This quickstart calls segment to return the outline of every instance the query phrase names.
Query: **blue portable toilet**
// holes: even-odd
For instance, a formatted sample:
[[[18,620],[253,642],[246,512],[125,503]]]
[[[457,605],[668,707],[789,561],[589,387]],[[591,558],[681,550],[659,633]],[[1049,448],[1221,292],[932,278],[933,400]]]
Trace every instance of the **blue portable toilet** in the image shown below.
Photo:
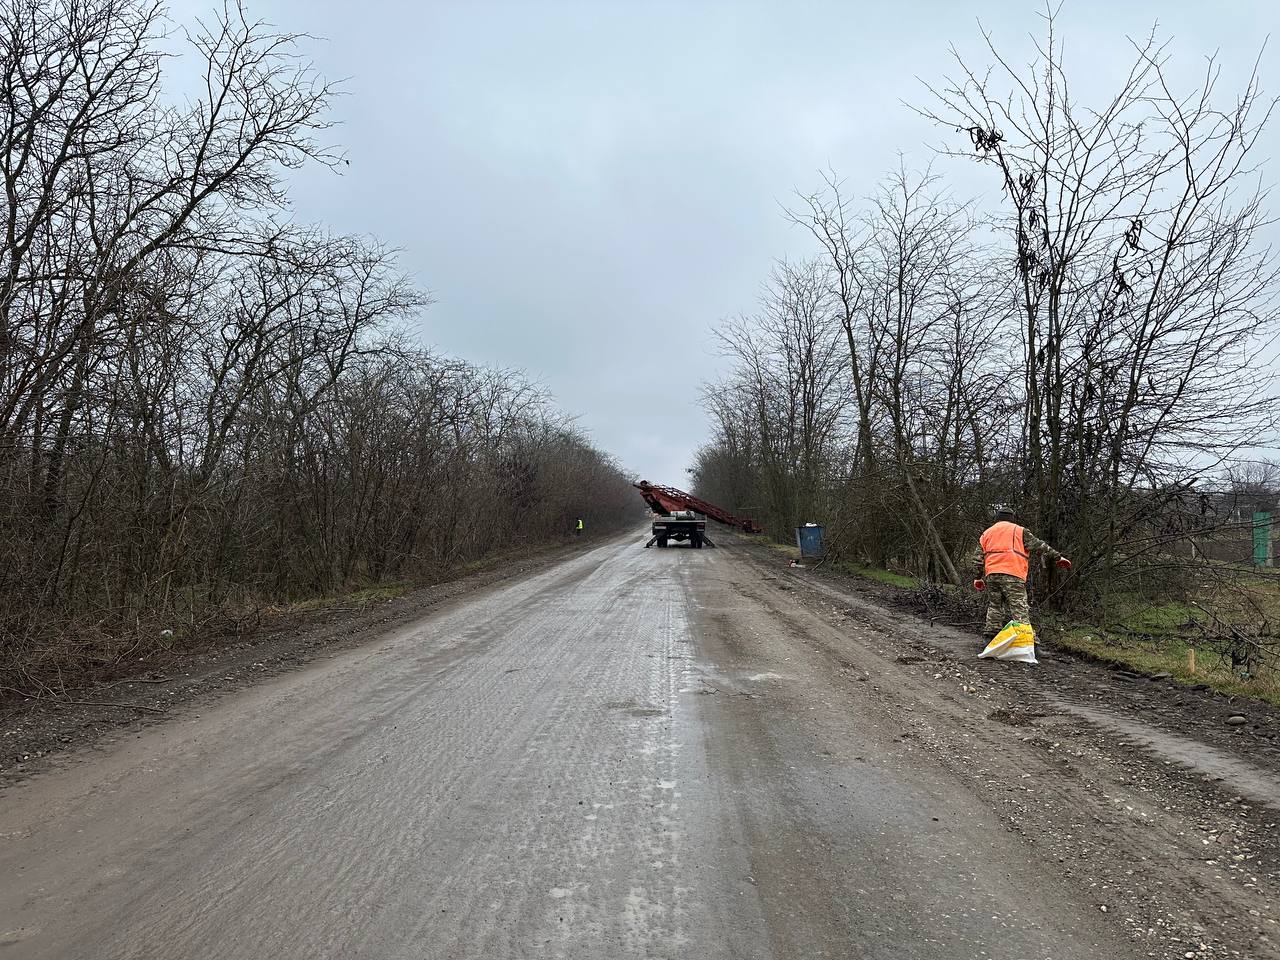
[[[809,523],[796,529],[796,541],[800,551],[801,559],[815,559],[823,557],[823,527],[817,524]]]

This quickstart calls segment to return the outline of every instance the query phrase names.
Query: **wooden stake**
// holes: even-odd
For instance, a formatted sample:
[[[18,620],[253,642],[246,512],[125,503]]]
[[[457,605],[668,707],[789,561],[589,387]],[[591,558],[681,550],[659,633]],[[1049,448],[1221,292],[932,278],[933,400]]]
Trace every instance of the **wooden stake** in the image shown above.
[[[1187,649],[1187,667],[1190,674],[1196,674],[1196,653],[1195,648],[1192,647]]]

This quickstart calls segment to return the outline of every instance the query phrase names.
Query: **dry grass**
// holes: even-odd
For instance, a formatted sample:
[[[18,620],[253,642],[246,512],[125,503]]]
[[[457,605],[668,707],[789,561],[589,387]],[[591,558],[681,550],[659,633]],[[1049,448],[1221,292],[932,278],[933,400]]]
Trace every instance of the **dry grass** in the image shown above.
[[[1069,650],[1149,675],[1166,673],[1179,682],[1186,684],[1206,683],[1214,689],[1230,695],[1241,695],[1262,699],[1280,707],[1280,673],[1268,665],[1261,665],[1253,675],[1243,676],[1232,668],[1229,658],[1181,638],[1142,636],[1130,634],[1104,634],[1078,626],[1063,630],[1050,627],[1049,634],[1057,644]],[[1195,673],[1190,670],[1188,651],[1194,648],[1197,652]]]
[[[1147,674],[1166,673],[1183,684],[1205,683],[1226,694],[1251,696],[1280,705],[1280,650],[1272,636],[1275,624],[1280,623],[1280,577],[1271,572],[1207,567],[1202,581],[1191,586],[1185,599],[1160,602],[1122,594],[1109,597],[1106,612],[1077,611],[1074,616],[1045,618],[1052,637],[1066,648]],[[1195,650],[1195,671],[1191,671],[1189,652]]]

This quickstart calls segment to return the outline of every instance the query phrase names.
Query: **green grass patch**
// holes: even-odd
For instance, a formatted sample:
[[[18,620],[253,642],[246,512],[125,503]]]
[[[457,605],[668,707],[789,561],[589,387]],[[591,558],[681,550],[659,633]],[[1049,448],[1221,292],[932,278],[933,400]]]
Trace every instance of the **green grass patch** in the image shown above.
[[[1280,676],[1264,667],[1257,676],[1243,677],[1232,671],[1229,661],[1203,646],[1196,646],[1196,671],[1192,673],[1188,654],[1193,645],[1187,638],[1165,635],[1145,635],[1129,632],[1110,632],[1079,624],[1063,624],[1050,618],[1038,618],[1045,626],[1045,632],[1061,647],[1097,660],[1113,664],[1145,675],[1168,674],[1177,682],[1190,685],[1204,683],[1225,694],[1250,696],[1280,706]],[[1169,622],[1158,615],[1141,622]]]
[[[908,589],[917,587],[919,582],[916,578],[891,571],[883,568],[843,561],[833,561],[826,564],[829,568],[843,573],[894,587]],[[745,537],[748,541],[767,547],[792,559],[800,559],[800,551],[797,545],[776,542],[766,535],[753,535]]]
[[[1193,606],[1175,601],[1156,603],[1130,600],[1125,601],[1117,611],[1117,615],[1112,622],[1116,630],[1129,633],[1174,636],[1194,628],[1195,623],[1205,619],[1205,615]]]
[[[405,581],[376,586],[329,596],[311,598],[290,604],[283,611],[290,613],[309,613],[318,612],[337,607],[362,606],[403,596],[415,587],[413,583]]]
[[[836,570],[879,583],[899,588],[909,589],[917,587],[919,583],[917,578],[897,573],[883,568],[847,562],[837,562],[832,565]]]
[[[799,548],[795,545],[780,543],[771,539],[768,535],[752,535],[745,537],[749,541],[764,546],[768,547],[792,559],[799,559],[800,553]]]

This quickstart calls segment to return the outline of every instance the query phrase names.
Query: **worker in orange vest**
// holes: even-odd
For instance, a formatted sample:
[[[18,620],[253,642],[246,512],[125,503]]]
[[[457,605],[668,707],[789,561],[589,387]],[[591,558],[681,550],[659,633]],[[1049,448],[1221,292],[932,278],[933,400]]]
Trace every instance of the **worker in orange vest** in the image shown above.
[[[989,590],[985,626],[987,636],[994,636],[1011,620],[1030,624],[1027,588],[1030,554],[1043,554],[1055,561],[1058,567],[1069,571],[1072,563],[1058,551],[1015,522],[1013,509],[1001,506],[995,510],[995,522],[982,534],[974,565],[981,564],[982,577],[974,581],[974,588],[980,591]]]

